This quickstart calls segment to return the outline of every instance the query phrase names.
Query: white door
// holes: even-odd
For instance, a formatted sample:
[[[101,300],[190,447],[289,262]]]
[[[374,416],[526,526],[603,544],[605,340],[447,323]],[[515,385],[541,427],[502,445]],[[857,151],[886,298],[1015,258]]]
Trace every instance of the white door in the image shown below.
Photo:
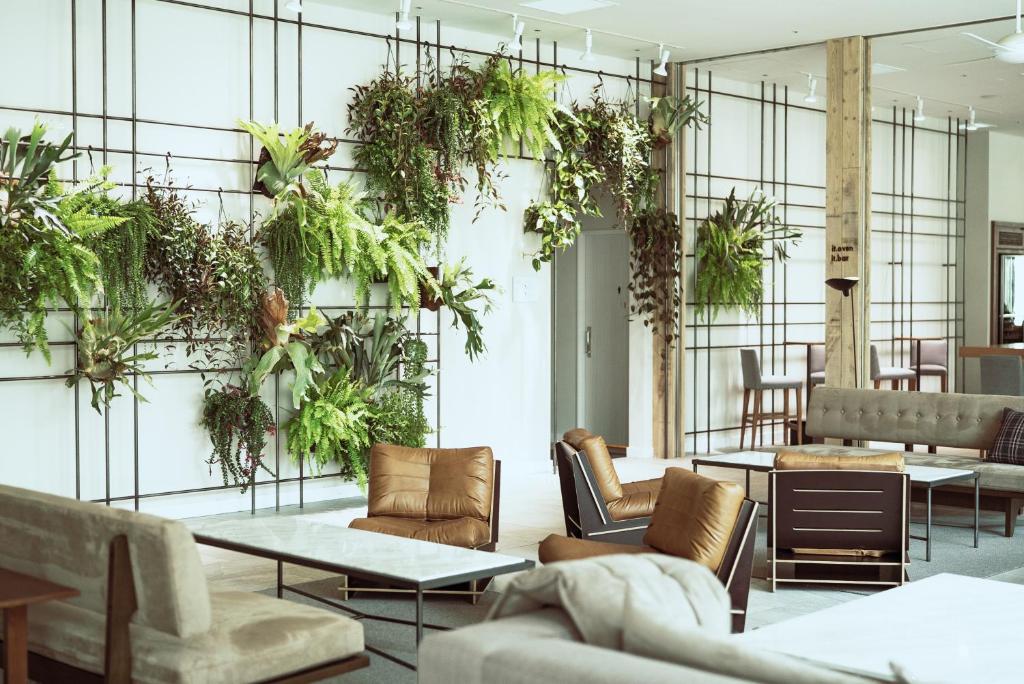
[[[581,266],[578,270],[578,296],[580,335],[580,367],[578,395],[584,426],[592,432],[603,436],[608,443],[624,444],[628,443],[629,295],[629,240],[622,229],[583,231],[579,237]]]

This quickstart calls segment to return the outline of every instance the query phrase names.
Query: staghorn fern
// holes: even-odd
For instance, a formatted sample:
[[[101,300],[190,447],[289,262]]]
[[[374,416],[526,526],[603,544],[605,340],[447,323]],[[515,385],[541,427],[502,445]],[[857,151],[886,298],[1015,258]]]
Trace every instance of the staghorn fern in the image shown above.
[[[367,452],[371,446],[370,425],[373,418],[373,410],[369,400],[372,390],[349,378],[347,371],[341,370],[313,387],[311,395],[287,424],[287,448],[295,463],[304,458],[319,473],[327,463],[334,462],[340,465],[342,477],[356,480],[361,490],[365,491],[367,476]]]

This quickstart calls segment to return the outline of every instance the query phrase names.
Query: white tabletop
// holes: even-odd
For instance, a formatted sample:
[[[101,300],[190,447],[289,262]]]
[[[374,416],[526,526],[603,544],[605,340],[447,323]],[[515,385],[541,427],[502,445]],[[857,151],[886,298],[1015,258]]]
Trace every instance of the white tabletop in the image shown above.
[[[732,453],[702,456],[697,456],[694,460],[699,465],[747,468],[769,470],[774,466],[775,452],[745,451]],[[970,477],[974,475],[974,471],[929,466],[911,465],[907,464],[905,468],[913,483],[933,483]]]
[[[1024,677],[1024,649],[1020,649],[1020,618],[1024,611],[1024,586],[1009,583],[950,574],[940,574],[810,614],[757,629],[734,637],[749,645],[802,658],[858,673],[893,680],[891,662],[904,671],[907,681],[935,683],[1020,683]]]
[[[292,557],[300,565],[302,560],[334,566],[341,570],[359,571],[414,584],[428,583],[474,573],[479,577],[488,577],[531,567],[532,563],[523,559],[496,553],[473,550],[305,520],[300,516],[264,516],[254,518],[214,521],[205,520],[183,521],[193,534],[264,552],[268,555]]]

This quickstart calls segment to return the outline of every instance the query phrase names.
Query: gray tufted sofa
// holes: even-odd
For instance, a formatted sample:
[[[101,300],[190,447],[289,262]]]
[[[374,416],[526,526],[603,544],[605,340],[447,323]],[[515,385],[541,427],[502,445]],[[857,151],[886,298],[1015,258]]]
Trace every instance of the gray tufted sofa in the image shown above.
[[[817,387],[812,391],[807,413],[806,434],[817,439],[840,439],[846,446],[811,444],[785,448],[813,453],[839,453],[860,454],[891,450],[867,449],[848,446],[856,441],[905,444],[908,452],[916,445],[985,451],[990,448],[1001,424],[1004,406],[1024,412],[1024,397]],[[1013,536],[1016,520],[1024,503],[1024,466],[987,462],[983,458],[964,454],[907,453],[906,460],[910,464],[969,469],[980,472],[981,508],[1005,512],[1005,536]],[[935,490],[935,503],[973,507],[973,487],[951,486]]]

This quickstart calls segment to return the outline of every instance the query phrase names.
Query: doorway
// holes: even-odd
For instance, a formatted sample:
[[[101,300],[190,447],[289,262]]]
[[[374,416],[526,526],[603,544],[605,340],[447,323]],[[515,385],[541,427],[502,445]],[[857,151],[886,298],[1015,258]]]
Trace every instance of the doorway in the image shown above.
[[[584,230],[571,249],[556,256],[555,279],[555,355],[554,394],[556,439],[567,429],[580,426],[604,437],[608,444],[627,445],[629,435],[629,291],[629,242],[627,234],[620,228]]]

